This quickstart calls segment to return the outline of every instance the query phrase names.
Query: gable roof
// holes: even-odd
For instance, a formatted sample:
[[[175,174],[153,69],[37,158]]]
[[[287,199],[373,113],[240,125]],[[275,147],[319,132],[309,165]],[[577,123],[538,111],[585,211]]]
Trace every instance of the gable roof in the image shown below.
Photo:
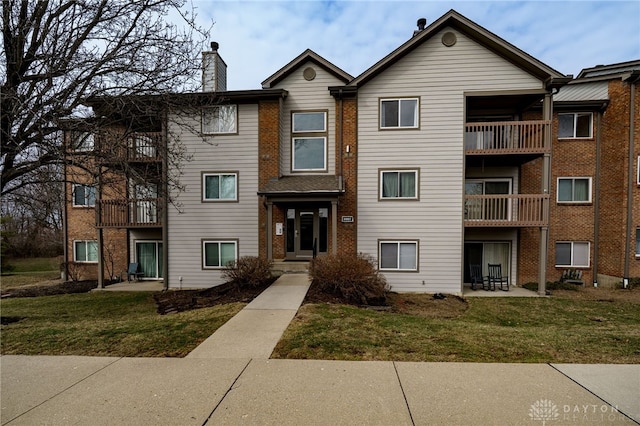
[[[262,87],[265,89],[271,88],[277,84],[288,76],[303,64],[310,61],[321,67],[345,83],[345,84],[355,78],[316,53],[309,49],[307,49],[286,65],[262,82]]]
[[[423,30],[419,32],[406,42],[365,71],[349,83],[349,86],[361,86],[385,70],[446,27],[451,27],[459,31],[515,65],[543,81],[558,79],[562,79],[565,84],[568,78],[563,74],[550,67],[491,32],[465,17],[452,9]]]

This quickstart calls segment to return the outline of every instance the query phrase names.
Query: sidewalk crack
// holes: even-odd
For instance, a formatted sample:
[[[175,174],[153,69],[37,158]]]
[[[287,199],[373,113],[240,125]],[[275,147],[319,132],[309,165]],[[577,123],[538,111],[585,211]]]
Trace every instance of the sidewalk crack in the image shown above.
[[[415,422],[413,418],[411,410],[400,378],[395,361],[392,362],[395,371],[402,394],[406,406],[408,411],[411,422],[412,425],[415,426]]]
[[[252,361],[252,359],[250,359],[234,380],[230,387],[226,391],[222,397],[219,401],[214,407],[201,426],[206,426],[211,418],[215,412],[225,399],[229,393],[233,390],[236,383],[248,367]]]

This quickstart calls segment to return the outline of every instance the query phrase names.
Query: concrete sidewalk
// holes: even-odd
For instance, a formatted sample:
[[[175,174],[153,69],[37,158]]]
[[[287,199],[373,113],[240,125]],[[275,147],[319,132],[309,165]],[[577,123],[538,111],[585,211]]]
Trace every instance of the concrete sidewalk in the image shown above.
[[[298,310],[310,286],[310,281],[307,274],[285,274],[280,277],[269,287],[201,344],[192,351],[186,358],[195,358],[206,359],[225,358],[268,359],[279,340]]]
[[[1,423],[11,425],[204,425],[233,424],[300,425],[370,424],[374,425],[483,424],[526,424],[569,425],[597,424],[628,425],[640,420],[640,365],[577,365],[438,363],[241,359],[179,359],[24,356],[0,356],[1,376]]]
[[[292,360],[267,359],[299,307],[309,287],[307,274],[283,276],[185,358],[118,358],[62,356],[0,356],[0,420],[3,425],[216,425],[220,424],[315,425],[365,424],[380,425],[546,424],[557,425],[610,424],[615,426],[640,422],[640,365],[507,364]]]

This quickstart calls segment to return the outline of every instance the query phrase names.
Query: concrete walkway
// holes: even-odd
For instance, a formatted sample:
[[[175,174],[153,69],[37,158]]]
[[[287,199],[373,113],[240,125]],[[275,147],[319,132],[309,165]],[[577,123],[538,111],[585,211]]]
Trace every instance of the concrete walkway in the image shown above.
[[[495,424],[600,425],[628,425],[640,421],[640,365],[570,365],[327,361],[314,360],[118,358],[55,356],[6,356],[0,357],[1,405],[0,418],[2,425],[213,425],[226,424],[301,425],[491,425]]]
[[[279,340],[298,310],[310,286],[310,281],[307,274],[285,274],[280,277],[269,287],[201,344],[192,351],[186,358],[210,359],[223,358],[237,358],[268,359]]]

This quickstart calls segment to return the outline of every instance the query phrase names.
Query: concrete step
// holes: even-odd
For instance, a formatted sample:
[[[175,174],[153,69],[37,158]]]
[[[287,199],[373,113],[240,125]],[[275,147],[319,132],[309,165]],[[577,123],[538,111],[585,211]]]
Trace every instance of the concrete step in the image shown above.
[[[309,263],[308,261],[293,261],[277,260],[273,262],[272,271],[275,275],[281,275],[285,273],[308,273]]]

